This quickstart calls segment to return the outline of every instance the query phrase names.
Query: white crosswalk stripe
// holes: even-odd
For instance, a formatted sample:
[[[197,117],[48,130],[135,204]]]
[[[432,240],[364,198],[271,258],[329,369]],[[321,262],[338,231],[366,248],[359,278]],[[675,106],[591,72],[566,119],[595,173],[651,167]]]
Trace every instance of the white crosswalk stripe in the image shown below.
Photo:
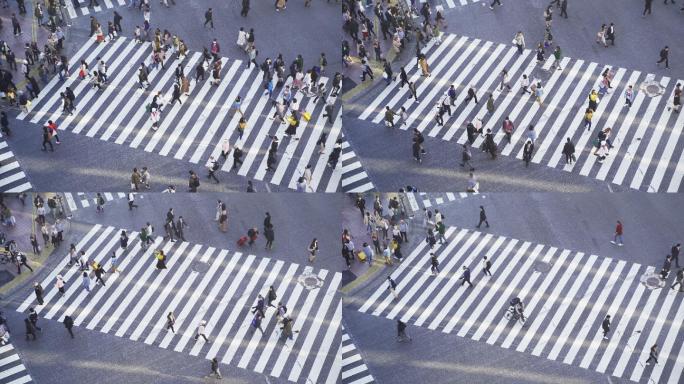
[[[442,0],[434,1],[434,0],[429,2],[432,6],[433,4],[435,10],[443,11],[445,7],[449,9],[467,5],[482,3],[483,7],[485,5],[487,0]],[[419,11],[423,3],[428,3],[429,0],[415,0],[415,8]],[[410,7],[413,0],[405,0],[406,4]]]
[[[224,363],[300,383],[305,378],[311,382],[329,382],[328,372],[336,367],[340,349],[330,345],[340,346],[341,299],[338,292],[341,282],[341,274],[271,259],[184,242],[170,242],[157,237],[146,251],[142,247],[137,232],[129,233],[130,243],[126,250],[119,247],[119,229],[96,225],[80,239],[76,248],[84,251],[89,259],[99,262],[105,270],[110,271],[112,252],[118,256],[120,273],[107,273],[104,286],[92,284],[90,293],[83,288],[81,270],[67,265],[68,255],[40,282],[45,290],[44,305],[38,305],[33,294],[28,297],[16,308],[22,313],[32,306],[43,317],[60,321],[68,314],[74,318],[75,325],[160,347],[210,359],[216,357]],[[294,338],[283,340],[273,307],[268,309],[262,322],[263,334],[250,326],[252,317],[250,310],[259,294],[265,296],[270,285],[275,287],[278,297],[274,304],[281,300],[285,304],[293,321]],[[155,249],[163,249],[167,257],[167,269],[156,270]],[[206,333],[211,343],[193,339],[201,320],[206,320]],[[66,283],[66,291],[61,295],[54,287],[56,275],[61,273]],[[165,327],[168,312],[176,314],[175,333]],[[319,284],[312,286],[303,284],[317,279]]]
[[[0,345],[0,384],[17,384],[32,383],[33,381],[25,366],[24,366],[18,353],[11,343]],[[19,335],[17,331],[14,335]]]
[[[82,16],[88,15],[117,7],[126,5],[126,0],[97,0],[97,6],[91,6],[91,0],[80,0],[76,2],[80,5],[77,8],[72,0],[65,0],[64,2],[68,14],[71,19]],[[102,30],[106,32],[106,28],[104,26]]]
[[[353,341],[342,325],[342,344],[340,349],[342,369],[341,374],[341,384],[365,384],[374,383],[375,381],[368,368],[365,364],[361,355],[355,346]]]
[[[74,192],[76,193],[65,192],[63,195],[68,207],[71,212],[81,209],[97,206],[97,193],[83,192]],[[127,193],[123,192],[104,192],[100,194],[105,199],[105,210],[109,202],[121,200],[127,201]],[[145,196],[134,193],[136,199],[141,199]]]
[[[416,82],[418,102],[409,97],[408,87],[401,87],[398,80],[374,95],[360,101],[366,105],[357,118],[374,122],[386,129],[382,123],[387,105],[395,112],[405,107],[408,118],[396,125],[403,130],[417,129],[429,136],[463,143],[468,140],[466,129],[467,122],[477,119],[482,120],[484,132],[491,129],[501,154],[522,159],[524,145],[528,138],[528,126],[535,125],[536,137],[532,162],[638,190],[652,192],[680,192],[684,172],[684,141],[680,138],[684,127],[684,115],[670,109],[676,84],[682,84],[682,80],[565,57],[561,61],[562,70],[553,69],[553,55],[538,64],[534,52],[526,49],[520,55],[514,47],[446,33],[441,44],[428,44],[424,49],[432,76],[424,77],[413,61],[405,67],[410,80]],[[606,68],[614,73],[608,93],[601,95],[589,130],[584,128],[584,115],[590,91],[599,89]],[[444,126],[438,126],[435,117],[437,107],[447,96],[451,84],[456,86],[457,94],[451,115],[444,114]],[[533,82],[539,79],[543,87],[542,105],[521,91],[520,81],[524,73]],[[613,147],[604,161],[594,155],[598,132],[611,127],[610,139]],[[575,144],[577,162],[566,165],[562,149],[568,137]],[[506,115],[513,121],[515,128],[509,144],[501,127]],[[624,106],[624,92],[630,84],[634,87],[636,97],[631,108]],[[506,69],[512,90],[501,89],[501,72]],[[476,90],[478,102],[464,103],[469,86]],[[495,108],[491,115],[486,108],[486,101],[490,93],[493,97]],[[483,135],[473,138],[473,146],[482,145]],[[658,87],[664,91],[660,93],[651,91]]]
[[[28,191],[32,189],[32,185],[28,180],[17,159],[16,159],[4,137],[0,133],[0,192],[13,193]]]
[[[419,244],[390,275],[397,284],[398,300],[390,293],[385,280],[369,288],[367,296],[362,294],[358,311],[392,319],[400,319],[410,324],[485,342],[503,348],[524,352],[637,382],[680,383],[682,379],[682,358],[678,352],[684,348],[684,307],[677,293],[669,288],[671,281],[663,288],[650,289],[641,281],[655,272],[653,267],[583,253],[449,226],[446,233],[448,243],[432,250],[424,243]],[[526,323],[524,327],[518,322],[506,319],[504,315],[513,297],[520,297],[525,304]],[[652,344],[661,346],[658,366],[645,366]],[[474,287],[470,288],[461,282],[462,266],[469,266]],[[430,271],[430,252],[435,253],[440,261],[440,272],[434,277]],[[611,315],[612,323],[608,339],[604,339],[601,324],[607,314]],[[492,261],[491,278],[482,272],[483,255]]]
[[[429,209],[458,199],[466,199],[470,194],[466,192],[454,193],[451,192],[441,193],[410,192],[405,194],[410,206],[410,208],[414,213],[418,212],[422,212],[423,208]]]
[[[224,172],[236,171],[238,175],[295,190],[298,178],[304,174],[307,165],[311,167],[312,181],[307,190],[330,192],[371,190],[373,186],[353,151],[345,142],[336,168],[326,167],[328,159],[342,133],[341,106],[337,101],[332,117],[324,117],[325,103],[323,97],[315,100],[313,96],[299,92],[293,96],[299,100],[300,110],[308,112],[310,120],[302,118],[295,136],[284,135],[287,124],[268,119],[276,112],[272,101],[282,94],[282,89],[275,89],[271,99],[264,91],[263,72],[254,66],[246,69],[246,61],[222,57],[221,82],[212,86],[209,73],[204,82],[195,82],[195,69],[202,56],[199,52],[190,53],[180,61],[176,53],[167,53],[164,65],[166,69],[152,68],[149,75],[150,86],[143,90],[138,83],[138,71],[142,62],[151,68],[151,45],[120,37],[115,40],[98,44],[89,39],[71,60],[71,76],[63,81],[52,79],[31,106],[28,114],[22,113],[17,117],[40,125],[51,119],[63,130],[196,164],[203,172],[210,155],[222,162],[220,169]],[[80,61],[85,60],[92,69],[96,69],[98,56],[108,64],[108,83],[102,91],[94,88],[86,81],[77,78]],[[168,104],[172,98],[175,69],[180,66],[190,83],[189,96],[181,95],[181,103]],[[157,131],[153,129],[147,107],[159,91],[165,103]],[[68,85],[76,95],[74,115],[63,113],[59,95]],[[275,168],[269,173],[266,166],[272,136],[278,136],[280,143]],[[230,110],[232,103],[239,95],[242,99],[241,109],[247,123],[243,138],[239,139],[238,123],[241,115]],[[233,168],[233,150],[236,144],[245,153],[240,166]],[[232,148],[223,162],[221,151],[224,138],[229,140]],[[323,73],[318,82],[330,85],[330,80]],[[323,134],[326,138],[321,152],[319,142]]]

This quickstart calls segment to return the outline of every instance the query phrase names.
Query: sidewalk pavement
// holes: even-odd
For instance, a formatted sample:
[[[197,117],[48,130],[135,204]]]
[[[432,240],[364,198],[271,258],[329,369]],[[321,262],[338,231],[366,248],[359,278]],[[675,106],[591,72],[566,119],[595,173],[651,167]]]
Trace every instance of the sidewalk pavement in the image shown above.
[[[0,277],[0,294],[6,293],[29,278],[32,274],[37,272],[39,268],[43,266],[54,249],[53,245],[44,243],[40,234],[40,230],[35,221],[35,208],[33,205],[33,199],[37,193],[28,193],[23,206],[17,194],[3,194],[4,202],[12,212],[16,219],[16,225],[13,227],[3,226],[0,230],[5,233],[7,241],[11,240],[15,240],[17,244],[17,249],[27,256],[28,264],[35,270],[33,272],[22,266],[22,274],[17,274],[17,270],[15,264],[0,264],[0,276],[7,277],[8,273],[13,277],[8,281]],[[32,247],[30,243],[30,235],[34,230],[36,234],[42,251],[37,255],[32,252]],[[54,220],[48,211],[46,218],[48,224],[54,224]],[[41,194],[47,205],[47,200],[54,193],[43,193]],[[70,227],[68,224],[65,228],[64,238],[67,239]],[[66,241],[59,247],[66,251],[68,248]]]
[[[2,64],[1,68],[11,72],[13,76],[13,80],[18,89],[23,89],[24,81],[21,71],[21,60],[25,60],[25,44],[30,43],[35,40],[38,44],[38,47],[42,50],[46,43],[49,36],[49,32],[47,28],[38,26],[37,19],[33,16],[34,8],[34,2],[42,0],[25,0],[26,14],[20,15],[16,1],[10,0],[10,4],[9,8],[0,8],[1,13],[0,17],[3,26],[0,30],[0,40],[5,41],[15,54],[17,63],[17,70],[11,70],[4,57],[2,57]],[[20,23],[22,34],[14,37],[11,17],[13,12],[17,17]],[[38,70],[34,66],[34,71]],[[39,77],[35,78],[40,81]],[[46,16],[48,11],[45,11]]]

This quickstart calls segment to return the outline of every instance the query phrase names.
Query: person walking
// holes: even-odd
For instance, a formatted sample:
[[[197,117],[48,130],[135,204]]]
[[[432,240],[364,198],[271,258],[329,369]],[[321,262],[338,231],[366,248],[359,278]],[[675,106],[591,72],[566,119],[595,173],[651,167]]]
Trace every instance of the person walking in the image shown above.
[[[509,77],[508,73],[506,69],[503,69],[501,73],[501,78],[499,90],[502,91],[505,86],[509,92],[511,89]],[[452,106],[453,104],[453,100],[452,100]]]
[[[217,379],[221,379],[222,377],[219,368],[219,364],[218,359],[215,357],[211,359],[211,372],[209,376],[211,377],[212,375],[216,377]],[[245,17],[246,15],[246,11],[244,15]]]
[[[29,308],[29,314],[28,316],[30,321],[35,329],[36,329],[40,332],[42,332],[42,328],[37,325],[38,317],[37,313],[33,307]]]
[[[63,277],[60,273],[56,278],[55,286],[60,294],[64,295],[65,294],[65,290],[64,288],[65,284],[63,278]]]
[[[513,42],[514,45],[516,45],[519,54],[522,55],[525,47],[525,40],[522,31],[518,31],[514,37]]]
[[[205,333],[206,327],[206,321],[202,319],[197,329],[196,333],[194,337],[194,340],[198,340],[200,336],[204,339],[206,343],[210,343],[210,342]]]
[[[491,266],[492,265],[490,260],[486,257],[488,256],[483,256],[483,262],[482,260],[483,267],[482,271],[485,275],[492,276],[492,274],[490,270]]]
[[[202,26],[206,27],[208,23],[210,25],[210,29],[214,30],[213,16],[213,12],[212,8],[208,8],[208,9],[205,13],[205,18],[204,25]]]
[[[439,266],[439,261],[435,253],[430,253],[431,257],[431,271],[432,275],[436,276],[440,271]]]
[[[177,237],[182,241],[186,241],[185,237],[184,236],[184,230],[187,226],[186,222],[184,220],[183,216],[179,216],[179,217],[175,225],[175,229]]]
[[[584,116],[584,127],[589,131],[591,130],[593,115],[593,110],[590,108],[586,108]]]
[[[575,160],[576,162],[575,151],[575,147],[574,142],[573,144],[571,140],[568,136],[564,145],[562,152],[565,156],[566,164],[572,164]]]
[[[560,17],[568,18],[567,9],[567,0],[561,0],[560,5],[560,9],[561,9],[560,13]]]
[[[419,102],[417,95],[417,91],[416,86],[414,82],[409,82],[408,87],[408,88],[410,92],[408,98],[414,100],[414,102]]]
[[[489,225],[484,207],[483,206],[479,206],[480,210],[479,215],[479,222],[477,226],[475,227],[479,229],[482,223],[485,223],[487,228],[489,228]]]
[[[551,67],[552,68],[557,68],[557,70],[562,70],[561,66],[560,65],[562,57],[562,52],[560,46],[557,45],[553,51],[554,61]]]
[[[37,334],[36,336],[35,328],[31,322],[28,318],[25,318],[24,320],[26,335],[26,340],[29,340],[29,336],[32,336],[34,341],[37,339]]]
[[[462,161],[460,164],[461,167],[465,167],[467,165],[470,169],[471,172],[475,170],[471,162],[472,157],[472,153],[471,151],[469,142],[465,142],[467,143],[462,144]]]
[[[43,305],[44,304],[43,293],[43,288],[40,283],[36,282],[34,282],[34,290],[37,301],[39,305]]]
[[[603,337],[603,339],[608,339],[608,336],[607,336],[610,330],[611,320],[611,316],[607,314],[602,323]]]
[[[156,268],[159,270],[167,269],[167,267],[165,263],[166,257],[163,250],[157,250],[156,253],[156,260],[157,258]]]
[[[606,40],[610,40],[612,46],[616,45],[615,44],[615,27],[614,23],[611,22],[608,27],[606,31]]]
[[[266,298],[267,299],[267,303],[266,306],[275,308],[275,306],[271,303],[278,298],[275,290],[273,286],[271,285],[269,288]]]
[[[273,225],[268,225],[264,230],[264,236],[266,240],[265,250],[271,250],[273,246],[274,236],[274,229]]]
[[[288,338],[293,341],[293,333],[298,332],[300,331],[293,331],[292,326],[293,328],[293,319],[288,316],[284,316],[282,320],[283,327],[282,325],[281,329],[282,333],[281,332],[281,337]]]
[[[386,106],[385,112],[384,116],[385,126],[392,128],[394,128],[394,118],[397,113],[392,110],[389,106]]]
[[[96,284],[101,283],[102,283],[103,288],[105,285],[105,281],[103,279],[104,270],[102,266],[96,262],[93,262],[93,269],[96,279]]]
[[[538,81],[536,85],[535,92],[535,98],[538,103],[540,107],[543,107],[543,103],[542,99],[543,95],[543,87],[541,83],[541,81]]]
[[[523,148],[523,159],[525,163],[525,166],[528,167],[532,159],[532,155],[534,151],[534,142],[530,139],[527,139]]]
[[[309,262],[312,263],[315,261],[317,253],[319,248],[317,239],[313,238],[308,248],[309,254]]]
[[[500,6],[500,8],[503,4],[502,5],[501,0],[493,0],[490,4],[489,6],[490,10],[494,10],[494,6],[495,4]]]
[[[666,46],[659,52],[660,59],[655,63],[658,67],[661,63],[665,62],[665,67],[666,69],[670,69],[669,64],[669,48],[670,47]]]
[[[110,269],[111,273],[119,273],[120,271],[118,268],[118,259],[117,255],[115,251],[112,251],[110,258]]]
[[[647,12],[650,16],[652,12],[651,6],[652,8],[652,0],[644,0],[644,9],[642,15],[642,17],[646,17]]]
[[[679,242],[671,247],[671,251],[670,254],[677,268],[680,268],[679,259],[679,257],[681,245]]]
[[[675,113],[679,113],[681,106],[681,100],[682,90],[681,83],[677,83],[673,92],[673,103],[671,107],[668,107],[668,111],[672,110],[673,108]]]
[[[658,346],[659,345],[655,344],[650,348],[649,356],[645,363],[646,366],[650,365],[651,361],[654,361],[657,366],[658,362]]]
[[[74,323],[74,321],[72,317],[68,315],[64,317],[63,323],[65,327],[69,333],[72,339],[75,339],[74,334],[72,330]]]
[[[625,91],[625,102],[624,106],[631,108],[634,99],[634,95],[633,86],[629,85]]]
[[[82,276],[82,287],[88,292],[90,292],[90,280],[86,271],[83,271]]]
[[[611,241],[611,244],[616,244],[619,246],[623,246],[623,237],[622,239],[623,231],[623,225],[620,220],[618,220],[615,229],[614,236],[614,240]]]
[[[406,333],[406,329],[407,325],[399,319],[397,319],[397,341],[399,342],[406,341],[410,341],[412,340],[410,336]]]
[[[175,327],[174,329],[175,321],[176,321],[174,313],[172,311],[167,314],[167,316],[166,329],[169,330],[170,329],[175,335]]]
[[[494,114],[495,109],[493,95],[492,93],[489,93],[486,104],[486,107],[487,111],[490,116]]]
[[[52,152],[54,152],[54,148],[52,142],[51,143],[52,137],[52,130],[46,125],[44,126],[43,127],[43,132],[42,151],[47,151],[47,150],[46,144],[49,145],[51,153]]]
[[[466,282],[468,283],[470,288],[474,287],[473,286],[472,282],[470,280],[470,275],[471,277],[470,269],[466,266],[462,266],[463,272],[460,278],[458,279],[462,280],[461,282],[461,286],[463,286]]]
[[[675,286],[679,285],[681,292],[684,288],[684,268],[678,270],[675,281],[670,287],[674,290]]]
[[[399,297],[397,291],[397,285],[395,281],[390,277],[392,276],[387,276],[388,286],[388,288],[393,295],[395,299],[398,299]]]
[[[254,316],[251,322],[251,327],[255,329],[254,330],[258,329],[263,334],[264,332],[261,326],[261,321],[262,323],[263,316],[262,312],[257,312]]]
[[[20,252],[18,254],[18,271],[19,275],[21,272],[20,268],[23,266],[24,266],[30,270],[32,273],[33,271],[33,270],[31,266],[27,263],[28,260],[25,254]]]

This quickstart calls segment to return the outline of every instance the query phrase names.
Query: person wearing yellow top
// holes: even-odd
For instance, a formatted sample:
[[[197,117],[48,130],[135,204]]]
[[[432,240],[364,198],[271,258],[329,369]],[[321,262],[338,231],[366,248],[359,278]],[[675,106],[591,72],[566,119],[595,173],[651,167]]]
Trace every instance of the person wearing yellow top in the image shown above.
[[[592,89],[589,96],[589,104],[588,108],[592,110],[592,111],[596,111],[598,104],[599,98],[598,100],[598,95],[596,91]]]
[[[585,129],[586,127],[588,131],[589,130],[591,129],[593,115],[593,111],[591,108],[587,108],[585,112],[584,119]]]

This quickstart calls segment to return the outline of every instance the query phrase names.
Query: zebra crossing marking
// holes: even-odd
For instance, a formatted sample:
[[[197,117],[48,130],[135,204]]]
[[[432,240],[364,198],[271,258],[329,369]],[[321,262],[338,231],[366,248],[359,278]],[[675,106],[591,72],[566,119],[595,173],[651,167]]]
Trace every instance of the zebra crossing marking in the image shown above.
[[[667,287],[648,291],[637,277],[653,273],[656,268],[638,264],[470,230],[448,227],[446,236],[449,243],[431,251],[422,241],[390,275],[397,284],[398,300],[384,288],[386,281],[379,282],[380,287],[371,287],[357,309],[361,312],[402,321],[479,341],[557,361],[640,383],[645,377],[654,382],[679,383],[682,373],[682,358],[675,351],[684,349],[683,304],[676,301],[678,295]],[[502,317],[512,296],[521,297],[526,304],[527,323],[523,327]],[[662,345],[660,363],[649,371],[644,364],[651,344]],[[458,286],[460,265],[470,266],[475,286],[471,288]],[[608,341],[604,339],[600,327],[605,314],[611,314],[613,324]],[[493,261],[491,277],[482,275],[478,267],[484,254]],[[435,277],[429,272],[429,255],[433,251],[440,261],[440,273]],[[629,294],[629,303],[624,302]]]
[[[122,36],[112,41],[96,44],[89,38],[73,57],[71,66],[72,76],[61,82],[53,78],[35,101],[28,114],[22,113],[18,118],[37,123],[49,119],[58,124],[59,129],[177,159],[202,164],[211,156],[219,160],[223,141],[227,139],[242,148],[246,157],[237,171],[238,175],[293,189],[297,189],[297,181],[308,164],[312,165],[313,182],[310,190],[331,192],[371,190],[373,186],[353,151],[345,145],[336,169],[326,169],[327,160],[341,134],[341,113],[339,105],[330,125],[323,116],[324,106],[311,95],[298,92],[295,96],[300,101],[301,109],[311,115],[310,121],[302,120],[297,135],[298,139],[283,143],[274,172],[266,173],[267,147],[266,137],[274,135],[283,138],[286,127],[267,119],[275,110],[270,97],[263,93],[263,72],[254,65],[244,69],[242,60],[222,58],[221,82],[215,88],[208,79],[201,84],[190,78],[190,96],[181,95],[181,102],[168,105],[173,91],[174,68],[180,66],[186,74],[190,73],[201,59],[201,52],[190,53],[180,60],[175,53],[168,53],[163,64],[166,69],[154,68],[148,73],[149,87],[145,89],[138,88],[137,73],[141,59],[146,66],[151,64],[150,43],[138,43]],[[95,67],[98,56],[108,63],[108,85],[102,90],[93,89],[88,82],[76,79],[81,59]],[[158,92],[166,103],[158,128],[153,130],[146,108]],[[63,114],[58,89],[70,86],[76,95],[75,114]],[[242,139],[235,141],[236,129],[240,115],[230,111],[232,103],[239,95],[242,99],[241,109],[248,123]],[[327,134],[324,154],[313,154],[321,134]],[[233,167],[232,151],[220,167],[225,172],[230,172]],[[317,83],[328,83],[329,79],[323,74]],[[283,93],[281,87],[273,96]]]
[[[24,384],[34,382],[23,363],[17,351],[10,342],[0,346],[0,384]]]
[[[73,193],[65,192],[63,194],[70,211],[75,211],[81,208],[87,208],[93,205],[97,205],[97,197],[95,193],[77,192]],[[105,192],[101,194],[105,201],[106,202],[110,202],[115,200],[126,199],[127,197],[127,193],[121,192]],[[139,195],[138,198],[144,198],[144,195]],[[136,192],[134,195],[138,195]]]
[[[104,10],[110,9],[114,8],[118,6],[125,6],[127,1],[123,0],[103,0],[105,5],[101,5],[90,7],[89,5],[81,4],[80,3],[81,7],[75,8],[73,3],[68,0],[65,2],[66,8],[70,18],[73,19],[82,16],[90,15],[92,13],[98,13]],[[82,0],[80,1],[84,2],[87,0]]]
[[[341,301],[337,292],[341,283],[341,274],[285,262],[180,241],[176,243],[156,237],[153,245],[143,252],[137,232],[130,232],[131,244],[125,249],[117,248],[120,229],[95,225],[78,242],[77,249],[83,249],[89,259],[100,263],[106,271],[110,269],[109,256],[113,251],[121,261],[119,268],[123,273],[108,274],[104,285],[94,285],[90,292],[82,288],[79,268],[67,266],[67,254],[41,283],[45,287],[44,305],[37,305],[32,294],[19,304],[17,311],[24,312],[30,305],[45,318],[61,321],[67,315],[74,317],[77,325],[152,345],[210,359],[216,356],[224,363],[296,382],[305,377],[313,382],[335,382],[323,375],[335,368],[336,352],[342,347],[330,348],[338,339],[341,316]],[[283,343],[272,311],[267,310],[263,323],[267,333],[251,332],[249,309],[258,294],[266,291],[272,285],[277,286],[277,294],[291,311],[295,335]],[[190,340],[201,319],[207,320],[206,334],[211,336],[211,343]],[[314,273],[322,284],[316,289],[304,289],[297,275]],[[177,333],[168,332],[159,340],[165,326],[167,312],[179,311],[175,325]],[[166,270],[156,270],[153,251],[160,247],[168,257]],[[66,292],[60,295],[54,285],[56,275],[61,273],[66,283]],[[209,269],[196,270],[196,263],[212,264]],[[211,284],[212,288],[208,296],[205,291]]]
[[[651,192],[678,192],[684,177],[684,143],[680,134],[684,129],[684,118],[669,110],[675,84],[682,80],[566,57],[561,60],[562,71],[552,68],[554,61],[553,55],[539,64],[532,50],[517,54],[516,47],[448,34],[439,46],[427,45],[423,50],[432,69],[431,77],[422,77],[420,68],[413,62],[405,66],[410,81],[416,82],[419,102],[408,98],[408,90],[397,81],[382,89],[377,95],[369,96],[358,118],[379,123],[383,122],[385,105],[395,110],[404,107],[408,116],[405,124],[397,124],[400,130],[416,129],[446,141],[455,140],[461,144],[466,142],[465,122],[477,118],[483,122],[483,131],[491,130],[502,154],[522,159],[527,126],[534,125],[537,136],[532,162],[633,189]],[[592,129],[582,128],[587,96],[592,89],[597,89],[602,81],[602,73],[609,68],[612,72],[611,89],[601,98],[592,120]],[[436,105],[444,99],[451,84],[459,86],[454,114],[444,118],[445,126],[438,126],[433,118]],[[652,98],[643,91],[637,91],[632,108],[623,107],[624,93],[629,84],[638,89],[641,82],[658,82],[665,92]],[[613,147],[606,159],[600,162],[593,154],[594,142],[599,130],[612,127],[611,138]],[[523,74],[528,75],[530,82],[543,78],[543,108],[529,96],[520,94],[520,82]],[[577,162],[570,164],[561,163],[562,151],[567,137],[575,144]],[[504,116],[509,116],[516,126],[509,144],[500,125]],[[462,105],[468,86],[473,86],[482,103]],[[499,90],[502,69],[507,69],[512,91]],[[487,112],[485,99],[490,92],[496,104],[492,115]],[[482,135],[475,139],[474,146],[482,145],[483,139]]]
[[[28,191],[33,188],[26,175],[22,169],[18,161],[9,147],[2,134],[0,134],[0,192],[7,193],[15,193]]]
[[[418,212],[422,210],[422,208],[429,208],[441,205],[447,202],[451,202],[460,199],[464,199],[468,197],[470,193],[464,192],[458,193],[458,194],[450,192],[444,193],[439,193],[409,192],[404,194],[407,197],[410,207],[413,212]]]
[[[341,379],[341,384],[365,384],[374,383],[375,381],[368,368],[363,361],[363,359],[343,325],[341,328],[342,336],[342,344],[340,350],[340,357],[342,362]]]

